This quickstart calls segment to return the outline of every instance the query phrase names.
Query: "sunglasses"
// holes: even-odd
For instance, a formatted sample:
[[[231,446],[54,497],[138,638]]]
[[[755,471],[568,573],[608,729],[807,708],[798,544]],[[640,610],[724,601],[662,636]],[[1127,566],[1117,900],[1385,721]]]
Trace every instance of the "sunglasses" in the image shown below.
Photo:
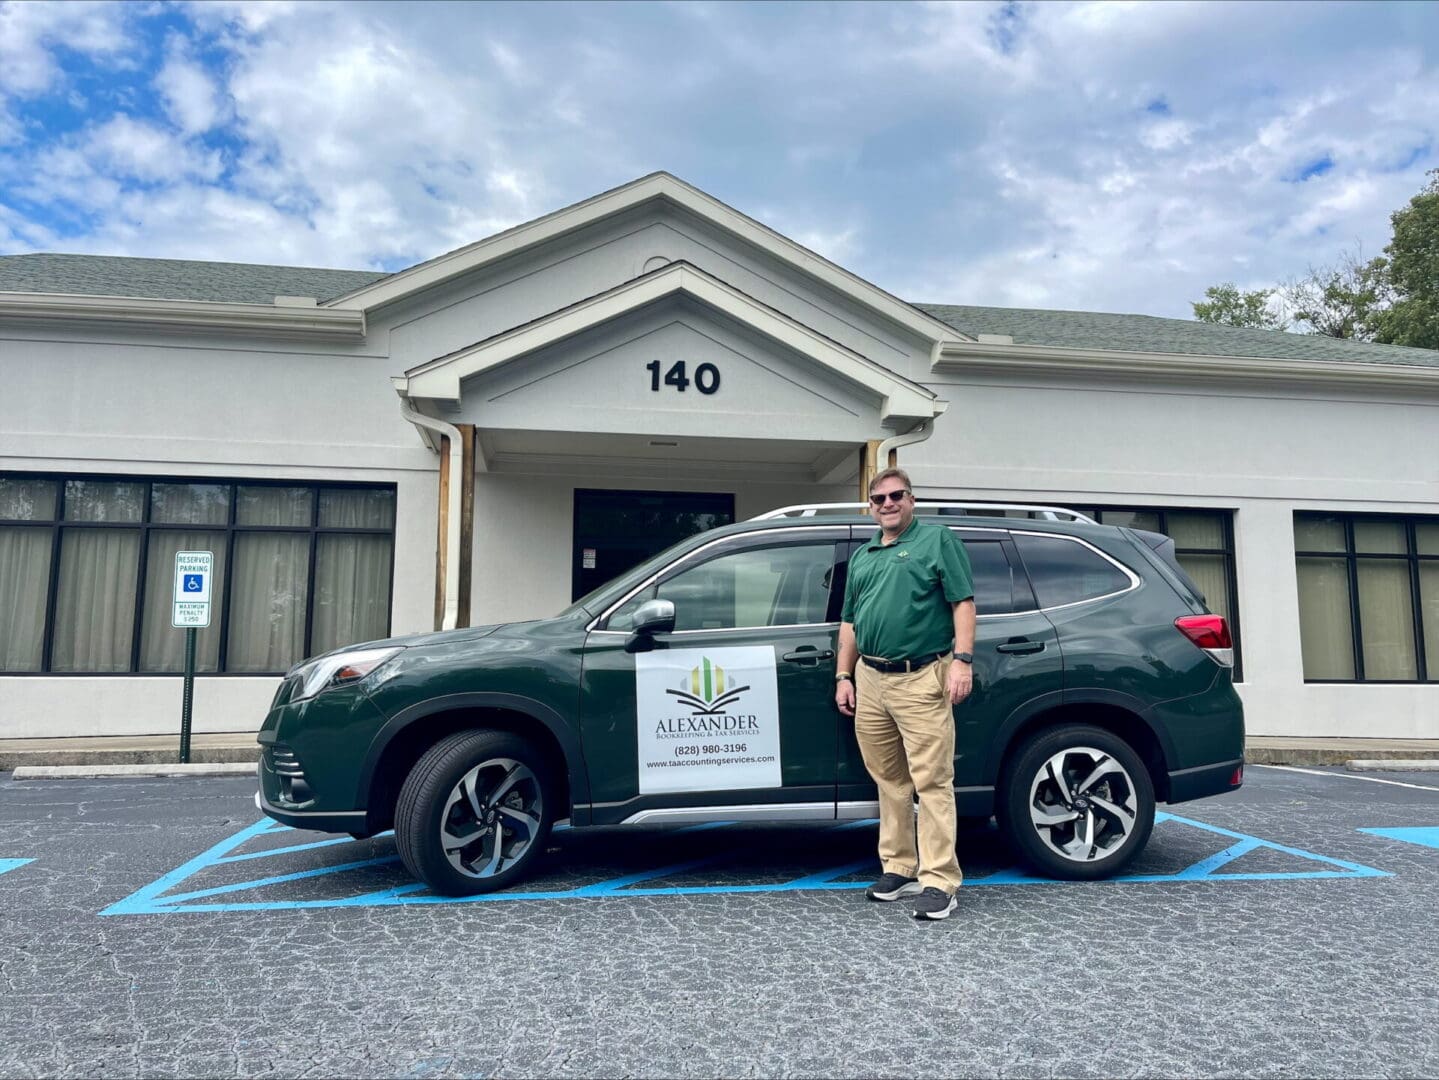
[[[876,494],[871,494],[869,498],[870,503],[876,507],[884,506],[887,498],[890,502],[899,503],[911,493],[907,490],[903,489],[891,492]]]

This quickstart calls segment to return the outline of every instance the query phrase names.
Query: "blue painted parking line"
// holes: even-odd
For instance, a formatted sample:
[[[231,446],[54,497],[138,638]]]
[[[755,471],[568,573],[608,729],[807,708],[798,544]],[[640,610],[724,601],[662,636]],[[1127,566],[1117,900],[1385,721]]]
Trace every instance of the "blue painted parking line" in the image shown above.
[[[26,858],[12,858],[10,859],[0,859],[0,875],[12,870],[14,870],[35,860]]]
[[[1358,830],[1360,832],[1439,849],[1439,826],[1424,827],[1372,828]]]
[[[510,890],[463,898],[431,894],[422,883],[412,882],[344,897],[300,900],[256,900],[217,902],[217,898],[238,892],[257,890],[398,862],[397,855],[370,858],[184,891],[173,891],[206,870],[268,855],[306,851],[355,841],[337,839],[250,852],[236,851],[259,836],[286,830],[265,820],[241,831],[103,911],[102,915],[220,912],[559,900],[586,900],[638,897],[769,893],[863,889],[869,882],[849,879],[874,864],[873,857],[825,869],[783,882],[709,885],[663,885],[662,881],[745,856],[745,850],[735,850],[638,871],[614,878],[563,889]],[[1385,871],[1259,838],[1188,818],[1157,812],[1156,823],[1199,830],[1235,841],[1228,846],[1174,873],[1122,875],[1093,884],[1176,883],[1390,877]],[[1286,872],[1237,872],[1225,869],[1243,856],[1260,851],[1283,853],[1311,864],[1308,868]],[[964,882],[967,888],[999,885],[1072,884],[1009,868]],[[872,820],[829,826],[832,832],[876,823]],[[1384,833],[1417,830],[1366,830]],[[730,823],[715,823],[705,828],[718,828]]]

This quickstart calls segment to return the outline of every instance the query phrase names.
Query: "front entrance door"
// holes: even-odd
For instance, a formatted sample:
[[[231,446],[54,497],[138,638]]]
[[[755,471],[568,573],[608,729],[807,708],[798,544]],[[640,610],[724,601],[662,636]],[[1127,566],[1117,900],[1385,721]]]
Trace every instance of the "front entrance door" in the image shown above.
[[[673,544],[693,534],[734,522],[734,498],[733,494],[685,493],[576,489],[575,494],[572,563],[572,599],[578,599]]]

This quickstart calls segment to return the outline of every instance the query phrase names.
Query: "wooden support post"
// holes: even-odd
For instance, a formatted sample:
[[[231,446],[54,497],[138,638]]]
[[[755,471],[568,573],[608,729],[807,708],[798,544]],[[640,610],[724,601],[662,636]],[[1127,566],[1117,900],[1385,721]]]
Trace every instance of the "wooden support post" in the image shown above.
[[[474,524],[474,507],[476,468],[476,433],[474,424],[456,424],[462,438],[461,516],[459,544],[460,550],[454,555],[459,559],[458,572],[458,609],[457,628],[471,626],[472,579]]]
[[[438,515],[438,524],[435,577],[434,616],[434,630],[442,630],[445,608],[445,590],[448,553],[447,549],[449,520],[450,462],[450,438],[441,434],[439,442]]]
[[[869,486],[873,478],[880,469],[877,463],[879,446],[882,440],[868,440],[860,449],[859,492],[859,499],[862,503],[868,501]]]

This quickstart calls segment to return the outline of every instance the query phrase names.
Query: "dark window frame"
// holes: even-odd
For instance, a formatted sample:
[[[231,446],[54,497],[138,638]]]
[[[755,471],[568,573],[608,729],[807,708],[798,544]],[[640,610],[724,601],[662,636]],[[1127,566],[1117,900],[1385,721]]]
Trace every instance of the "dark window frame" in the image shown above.
[[[1417,525],[1439,525],[1439,516],[1422,515],[1356,513],[1343,511],[1297,510],[1293,512],[1293,523],[1296,528],[1302,519],[1333,519],[1342,525],[1345,546],[1343,551],[1322,551],[1300,548],[1294,540],[1296,568],[1302,558],[1321,558],[1345,561],[1349,595],[1351,643],[1355,676],[1351,678],[1303,678],[1305,684],[1439,685],[1439,671],[1428,672],[1419,569],[1423,564],[1439,564],[1439,554],[1422,554],[1418,551]],[[1415,669],[1417,677],[1413,679],[1390,679],[1370,678],[1365,675],[1358,572],[1360,560],[1406,563],[1409,575],[1412,643],[1415,649]],[[1358,552],[1355,541],[1356,523],[1401,524],[1407,550],[1403,553]]]
[[[219,622],[218,671],[196,673],[196,677],[211,678],[269,677],[283,675],[284,671],[226,671],[234,558],[237,536],[246,533],[286,533],[309,534],[303,659],[311,656],[315,589],[315,563],[320,535],[361,535],[389,537],[391,544],[389,571],[385,588],[385,637],[392,632],[395,567],[395,535],[398,518],[398,491],[394,483],[211,476],[149,475],[2,470],[0,478],[24,481],[46,480],[57,484],[54,516],[49,520],[0,518],[0,527],[22,527],[51,530],[51,551],[40,671],[0,671],[0,677],[184,677],[181,672],[139,670],[151,530],[224,533],[225,576],[220,596],[215,598],[212,617]],[[129,670],[123,671],[52,671],[53,649],[63,533],[68,529],[115,529],[137,531],[140,538]],[[139,521],[113,522],[65,521],[67,481],[143,484],[144,488],[142,513]],[[155,484],[229,485],[229,494],[226,524],[153,523],[153,488]],[[396,497],[395,523],[387,528],[319,526],[319,492],[329,489],[389,491]],[[238,489],[242,487],[309,488],[311,517],[309,526],[236,525]]]

